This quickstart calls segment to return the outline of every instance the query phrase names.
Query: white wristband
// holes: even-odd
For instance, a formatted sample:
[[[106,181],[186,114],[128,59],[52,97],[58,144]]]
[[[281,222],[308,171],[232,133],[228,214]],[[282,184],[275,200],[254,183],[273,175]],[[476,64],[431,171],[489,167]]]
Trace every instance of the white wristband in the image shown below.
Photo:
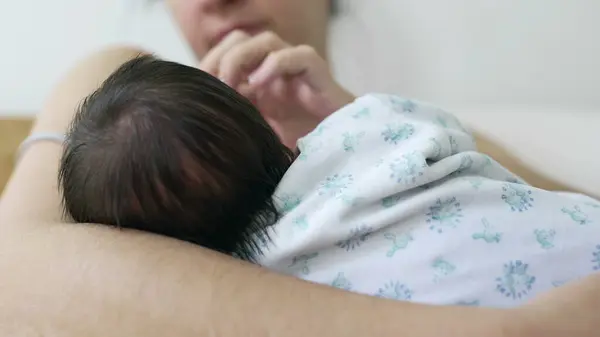
[[[39,133],[34,133],[28,136],[20,145],[18,149],[16,158],[15,162],[18,163],[26,151],[35,143],[42,141],[48,141],[63,144],[65,140],[65,134],[46,132],[37,132]]]

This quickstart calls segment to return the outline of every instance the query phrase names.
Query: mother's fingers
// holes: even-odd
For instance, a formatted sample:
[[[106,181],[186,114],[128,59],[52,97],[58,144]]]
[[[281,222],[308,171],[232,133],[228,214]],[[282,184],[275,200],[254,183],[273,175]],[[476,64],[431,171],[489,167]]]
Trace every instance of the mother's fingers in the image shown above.
[[[250,35],[240,30],[236,30],[227,35],[220,43],[209,51],[203,58],[199,65],[200,69],[214,76],[218,76],[219,69],[221,61],[224,55],[228,52],[235,46],[247,40],[251,39]]]
[[[252,38],[242,42],[229,49],[223,56],[219,65],[219,77],[228,84],[233,87],[237,87],[247,74],[251,72],[262,63],[265,58],[272,52],[289,47],[289,45],[272,32],[264,32]]]
[[[316,90],[321,90],[326,86],[329,81],[329,73],[325,62],[312,47],[303,45],[284,49],[270,53],[264,61],[249,77],[249,81],[252,86],[262,86],[282,76],[291,76],[302,75],[307,84]]]

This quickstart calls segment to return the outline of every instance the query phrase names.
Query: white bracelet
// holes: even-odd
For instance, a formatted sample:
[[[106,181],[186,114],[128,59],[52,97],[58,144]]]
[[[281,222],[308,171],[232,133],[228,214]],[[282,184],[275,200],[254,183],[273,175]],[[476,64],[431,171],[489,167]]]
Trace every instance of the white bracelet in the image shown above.
[[[39,133],[34,133],[28,136],[20,145],[18,149],[15,162],[18,163],[26,151],[35,143],[42,141],[48,141],[63,144],[65,141],[65,134],[46,132],[37,132]]]

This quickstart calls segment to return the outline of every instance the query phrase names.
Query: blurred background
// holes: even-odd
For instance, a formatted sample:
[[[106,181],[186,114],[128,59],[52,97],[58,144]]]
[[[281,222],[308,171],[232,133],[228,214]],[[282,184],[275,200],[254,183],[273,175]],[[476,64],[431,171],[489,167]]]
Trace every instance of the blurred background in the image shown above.
[[[592,139],[600,123],[600,19],[600,0],[340,0],[339,12],[331,24],[329,52],[337,79],[355,94],[379,91],[430,101],[455,113],[466,123],[498,140],[514,154],[546,173],[584,188],[588,185],[587,177],[596,176],[596,171],[585,153],[596,140]],[[109,45],[132,44],[152,51],[165,58],[188,64],[196,63],[161,1],[129,0],[0,0],[0,191],[12,168],[15,149],[28,132],[32,119],[42,106],[49,92],[69,67],[86,55]],[[560,152],[572,155],[564,159],[569,165],[548,166]],[[558,153],[561,137],[571,139]],[[572,120],[580,120],[576,129],[566,126]],[[574,167],[580,168],[576,175],[571,171]],[[554,140],[553,146],[546,144],[550,138]]]
[[[594,110],[600,106],[600,65],[600,21],[596,19],[600,10],[599,0],[343,0],[340,13],[333,23],[331,52],[339,79],[355,92],[386,91],[422,99],[459,109],[465,108],[514,105],[563,107]],[[190,54],[173,25],[161,0],[152,5],[143,0],[0,0],[0,115],[30,115],[39,110],[49,90],[70,65],[85,55],[106,45],[126,43],[140,45],[165,57],[186,63],[193,62]]]

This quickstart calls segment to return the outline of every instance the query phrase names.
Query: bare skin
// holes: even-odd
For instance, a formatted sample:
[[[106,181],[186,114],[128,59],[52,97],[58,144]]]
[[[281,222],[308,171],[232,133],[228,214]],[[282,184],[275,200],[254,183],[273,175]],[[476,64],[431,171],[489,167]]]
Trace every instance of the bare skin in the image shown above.
[[[592,276],[583,283],[554,291],[528,306],[507,310],[455,307],[437,307],[390,301],[348,293],[286,277],[223,256],[199,247],[148,234],[64,223],[62,219],[56,185],[56,177],[60,145],[38,142],[23,157],[0,202],[0,299],[0,331],[18,335],[30,331],[49,336],[202,336],[207,335],[230,336],[250,335],[299,336],[472,336],[555,336],[592,337],[600,327],[596,316],[600,303],[600,281]],[[272,63],[271,72],[283,77],[291,95],[277,96],[277,86],[265,85],[275,82],[265,81],[259,89],[242,80],[239,89],[248,90],[249,97],[263,90],[264,112],[273,124],[280,125],[282,138],[291,140],[336,106],[352,98],[329,77],[309,69],[323,65],[318,42],[311,43],[307,34],[302,42],[295,29],[279,27],[282,23],[272,26],[287,34],[272,33],[281,41],[269,45],[287,46],[268,51],[281,51],[303,43],[313,45],[311,49],[301,48],[294,61]],[[101,52],[85,60],[69,73],[52,94],[45,108],[39,115],[34,131],[64,131],[71,118],[75,105],[115,68],[142,51],[126,48],[118,48]],[[325,8],[320,0],[301,2],[308,8],[284,7],[296,1],[264,0],[260,1],[172,0],[173,11],[185,14],[199,13],[214,21],[243,7],[247,18],[271,5],[287,13],[306,10],[302,15]],[[299,81],[308,87],[304,92],[332,105],[323,110],[312,109],[309,100],[303,102],[293,84]],[[210,40],[198,37],[192,45],[201,57],[208,52],[200,66],[208,69],[209,53],[225,40],[210,46]],[[280,99],[294,108],[284,115],[268,108]],[[251,37],[239,39],[245,43],[262,35],[243,32]],[[307,70],[295,73],[296,80],[286,81],[303,64]],[[262,51],[263,59],[272,53]],[[215,61],[229,59],[223,55]],[[279,17],[271,12],[267,17]]]

